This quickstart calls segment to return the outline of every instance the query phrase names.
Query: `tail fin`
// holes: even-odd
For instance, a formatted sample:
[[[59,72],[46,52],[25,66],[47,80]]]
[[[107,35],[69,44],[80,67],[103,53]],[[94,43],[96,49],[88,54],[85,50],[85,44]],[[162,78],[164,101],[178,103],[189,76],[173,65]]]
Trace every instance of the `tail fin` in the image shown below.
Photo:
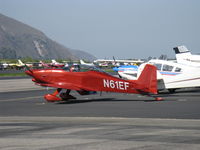
[[[82,64],[86,64],[81,58],[80,63]]]
[[[190,49],[189,51],[186,46],[182,45],[183,46],[174,47],[173,50],[174,50],[176,54],[186,53],[190,53]]]
[[[43,66],[44,64],[44,62],[40,60],[40,62]]]
[[[26,65],[19,59],[18,58],[18,63],[21,65]]]
[[[155,66],[148,64],[147,63],[140,75],[137,81],[139,85],[140,84],[142,87],[141,91],[142,90],[143,92],[154,93],[152,94],[157,94],[157,68]]]
[[[54,59],[52,59],[52,63],[55,64],[58,62]]]
[[[180,46],[173,48],[175,52],[176,56],[177,62],[183,64],[188,64],[188,60],[187,59],[191,57],[191,53],[190,50],[189,50],[184,46]]]

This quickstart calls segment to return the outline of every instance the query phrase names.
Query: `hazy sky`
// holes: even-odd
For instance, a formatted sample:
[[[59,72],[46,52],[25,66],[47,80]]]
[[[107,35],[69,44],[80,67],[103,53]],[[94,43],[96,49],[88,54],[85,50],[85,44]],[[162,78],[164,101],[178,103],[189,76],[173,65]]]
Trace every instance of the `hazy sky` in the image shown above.
[[[200,53],[200,0],[0,0],[0,13],[1,13],[38,29],[43,32],[52,39],[70,48],[83,50],[92,54],[98,58],[112,58],[113,55],[117,58],[146,58],[149,56],[158,57],[162,54],[166,54],[170,57],[174,57],[174,52],[172,48],[179,45],[185,45],[194,53]]]

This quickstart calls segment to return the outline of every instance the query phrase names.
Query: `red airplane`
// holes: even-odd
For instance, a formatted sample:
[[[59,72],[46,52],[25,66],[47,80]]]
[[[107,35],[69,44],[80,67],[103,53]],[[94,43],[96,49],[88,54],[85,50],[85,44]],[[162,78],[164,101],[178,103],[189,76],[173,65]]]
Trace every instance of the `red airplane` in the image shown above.
[[[73,71],[72,70],[56,69],[43,69],[27,70],[25,73],[33,77],[32,80],[34,82],[38,85],[48,87],[53,87],[58,89],[52,94],[47,94],[43,97],[49,102],[62,101],[66,101],[70,99],[76,99],[74,96],[70,95],[70,91],[73,90],[77,91],[81,95],[88,95],[94,93],[98,91],[125,93],[135,93],[144,95],[157,94],[157,86],[156,67],[152,65],[148,64],[145,67],[138,80],[124,80],[113,76],[104,72],[93,67],[83,66],[87,68],[79,68]],[[67,89],[65,93],[60,93],[62,89]],[[155,100],[160,100],[162,99],[156,96]]]

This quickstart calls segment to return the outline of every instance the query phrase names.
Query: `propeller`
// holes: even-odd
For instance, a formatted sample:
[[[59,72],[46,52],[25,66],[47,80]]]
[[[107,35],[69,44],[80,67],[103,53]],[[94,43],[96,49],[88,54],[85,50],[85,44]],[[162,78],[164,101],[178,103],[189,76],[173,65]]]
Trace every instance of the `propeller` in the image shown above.
[[[33,75],[33,71],[25,64],[26,71],[24,72],[27,74],[32,76]]]
[[[117,65],[114,55],[113,58],[115,66],[116,66],[116,63]]]
[[[116,67],[118,68],[116,64],[117,64],[115,57],[113,55],[113,58],[115,66]],[[118,72],[117,70],[117,73],[120,79],[121,78],[122,78]]]

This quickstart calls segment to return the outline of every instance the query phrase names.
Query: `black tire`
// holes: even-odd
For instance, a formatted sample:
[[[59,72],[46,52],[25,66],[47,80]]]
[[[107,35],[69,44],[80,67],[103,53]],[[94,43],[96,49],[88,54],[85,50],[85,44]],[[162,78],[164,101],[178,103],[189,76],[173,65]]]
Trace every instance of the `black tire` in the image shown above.
[[[175,93],[176,89],[168,89],[169,93]]]

